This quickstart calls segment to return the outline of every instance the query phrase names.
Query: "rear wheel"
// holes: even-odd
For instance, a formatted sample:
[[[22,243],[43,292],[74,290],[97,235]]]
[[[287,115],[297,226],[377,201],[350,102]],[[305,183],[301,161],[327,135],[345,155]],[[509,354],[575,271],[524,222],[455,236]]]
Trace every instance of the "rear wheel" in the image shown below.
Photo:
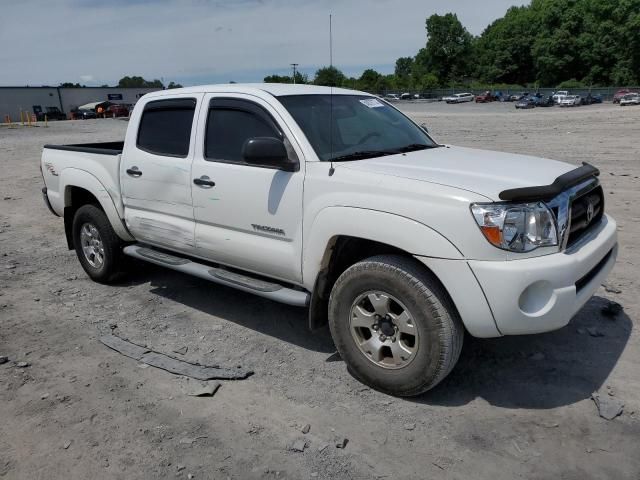
[[[124,243],[117,235],[113,229],[105,213],[95,205],[84,205],[77,210],[74,217],[72,230],[75,249],[79,260],[86,273],[95,281],[105,283],[112,281],[119,272],[122,261],[122,248]]]
[[[451,371],[460,354],[463,338],[463,327],[453,304],[437,279],[414,259],[393,255],[372,257],[353,265],[340,276],[332,290],[329,307],[329,324],[336,347],[353,375],[365,384],[389,394],[401,396],[411,396],[420,394],[434,387]]]

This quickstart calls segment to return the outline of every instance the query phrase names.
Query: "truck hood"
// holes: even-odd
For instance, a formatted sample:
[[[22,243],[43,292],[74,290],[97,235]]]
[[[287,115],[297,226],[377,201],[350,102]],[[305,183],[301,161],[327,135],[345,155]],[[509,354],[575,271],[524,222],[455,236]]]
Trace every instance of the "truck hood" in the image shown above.
[[[559,176],[577,167],[572,165],[553,160],[529,156],[451,146],[446,146],[402,154],[334,164],[336,168],[344,168],[379,174],[444,185],[480,194],[493,201],[498,201],[500,192],[508,189],[551,184]]]

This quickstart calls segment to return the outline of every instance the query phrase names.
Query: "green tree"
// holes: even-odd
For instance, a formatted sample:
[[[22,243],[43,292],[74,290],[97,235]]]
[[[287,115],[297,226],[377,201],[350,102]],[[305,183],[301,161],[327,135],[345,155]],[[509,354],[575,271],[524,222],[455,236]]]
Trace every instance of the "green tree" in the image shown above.
[[[167,87],[167,89],[170,89],[183,88],[183,85],[176,83],[172,81],[171,80]]]
[[[160,80],[156,79],[152,81],[146,81],[143,77],[137,76],[125,76],[118,81],[118,87],[125,88],[164,88],[164,86]]]
[[[420,90],[427,90],[437,88],[439,85],[439,79],[435,74],[431,73],[425,73],[417,82],[416,88]]]
[[[412,75],[414,59],[411,57],[401,57],[396,60],[394,73],[396,78],[396,82],[400,88],[410,88],[415,85],[412,85],[414,77]]]
[[[459,80],[471,73],[472,45],[473,37],[460,22],[456,14],[448,13],[444,15],[433,14],[426,20],[427,38],[425,50],[420,59],[424,62],[423,66],[443,81]]]
[[[344,74],[339,70],[335,67],[331,66],[329,67],[323,67],[317,70],[315,76],[314,80],[314,84],[318,85],[327,86],[335,86],[339,87],[342,86],[346,78]]]
[[[293,83],[293,76],[284,76],[272,74],[264,77],[263,82],[266,83],[286,83],[288,84]],[[295,78],[296,80],[295,84],[304,84],[308,83],[308,76],[297,71],[296,72]]]
[[[59,87],[64,88],[80,88],[84,86],[78,83],[66,82],[64,82],[59,84]]]
[[[357,89],[370,92],[378,92],[378,83],[382,75],[378,72],[372,69],[366,69],[362,74],[357,80]]]

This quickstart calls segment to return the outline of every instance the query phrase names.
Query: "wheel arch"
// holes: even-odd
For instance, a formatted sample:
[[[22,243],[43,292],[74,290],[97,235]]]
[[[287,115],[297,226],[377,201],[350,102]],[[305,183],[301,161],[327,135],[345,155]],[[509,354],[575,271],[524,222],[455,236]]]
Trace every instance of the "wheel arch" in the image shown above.
[[[442,235],[427,226],[413,220],[390,213],[351,207],[329,207],[320,212],[307,234],[308,243],[303,260],[303,278],[305,285],[312,293],[309,315],[309,326],[311,330],[316,330],[327,323],[328,298],[333,285],[342,272],[359,261],[375,255],[394,254],[413,258],[417,255],[459,259],[463,257],[458,249]],[[428,271],[441,283],[437,276],[425,266],[420,265]]]
[[[112,197],[104,186],[96,177],[85,171],[77,169],[64,169],[61,174],[60,182],[63,187],[63,212],[68,249],[73,249],[73,239],[71,233],[73,218],[77,209],[86,204],[95,204],[105,213],[117,235],[124,241],[131,241],[135,240],[128,231],[122,221]]]

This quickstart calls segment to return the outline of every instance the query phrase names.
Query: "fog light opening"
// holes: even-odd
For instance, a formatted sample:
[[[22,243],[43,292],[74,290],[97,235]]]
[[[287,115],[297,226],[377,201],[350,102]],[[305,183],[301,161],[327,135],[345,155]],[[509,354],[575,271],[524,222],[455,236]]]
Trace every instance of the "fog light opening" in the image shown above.
[[[525,314],[531,316],[541,316],[547,313],[555,304],[557,296],[550,282],[546,281],[538,281],[528,286],[522,293],[519,298],[519,309]]]

